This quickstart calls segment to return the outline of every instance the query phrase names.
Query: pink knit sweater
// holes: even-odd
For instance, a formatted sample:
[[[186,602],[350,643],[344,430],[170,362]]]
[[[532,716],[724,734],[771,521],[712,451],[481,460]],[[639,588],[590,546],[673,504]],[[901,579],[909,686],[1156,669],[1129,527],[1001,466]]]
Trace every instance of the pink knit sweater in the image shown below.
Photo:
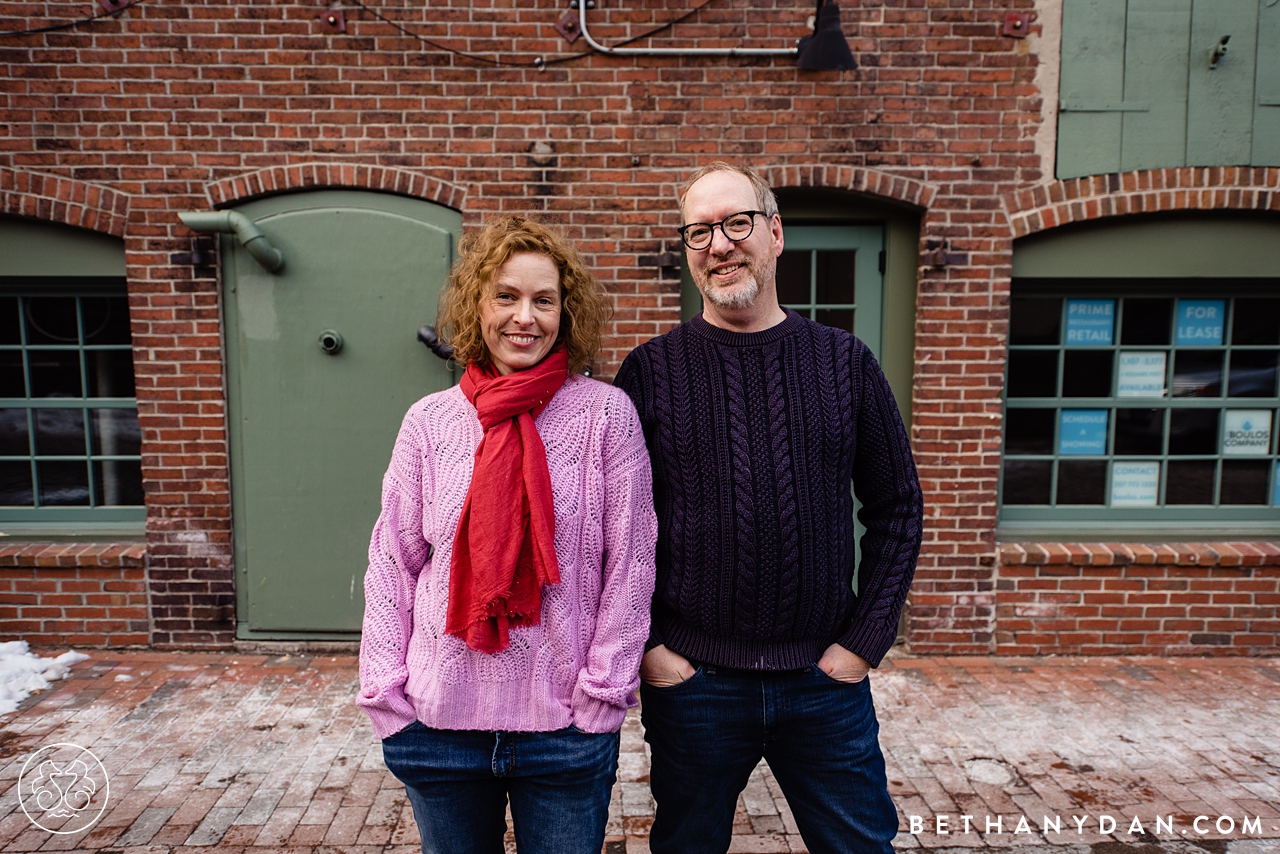
[[[642,431],[632,403],[621,390],[574,374],[535,421],[546,449],[555,505],[555,545],[562,581],[544,589],[540,625],[511,631],[511,646],[495,656],[472,651],[461,639],[444,634],[452,545],[482,431],[473,406],[457,387],[424,398],[411,407],[402,424],[383,485],[381,514],[373,531],[365,584],[366,605],[360,655],[361,705],[369,715],[376,735],[383,739],[417,720],[437,729],[552,731],[572,724],[587,732],[617,731],[638,686],[638,668],[649,629],[657,525],[653,507],[650,465]]]

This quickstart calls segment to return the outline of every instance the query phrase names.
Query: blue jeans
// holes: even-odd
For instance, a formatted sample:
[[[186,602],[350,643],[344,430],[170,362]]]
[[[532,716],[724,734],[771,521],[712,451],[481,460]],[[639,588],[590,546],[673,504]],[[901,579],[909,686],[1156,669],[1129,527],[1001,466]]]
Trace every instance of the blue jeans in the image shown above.
[[[505,811],[509,796],[517,849],[522,854],[601,854],[611,792],[616,775],[619,745],[619,733],[589,734],[572,727],[552,732],[501,732],[438,730],[416,723],[382,741],[385,764],[406,787],[426,854],[500,854],[504,851]]]
[[[652,754],[651,789],[658,806],[649,842],[652,854],[723,854],[729,847],[736,801],[761,757],[765,758],[787,799],[803,839],[811,853],[893,854],[891,842],[898,828],[897,813],[889,795],[869,682],[844,683],[831,679],[814,664],[809,669],[780,672],[751,672],[701,664],[686,682],[660,689],[642,683],[642,719]]]

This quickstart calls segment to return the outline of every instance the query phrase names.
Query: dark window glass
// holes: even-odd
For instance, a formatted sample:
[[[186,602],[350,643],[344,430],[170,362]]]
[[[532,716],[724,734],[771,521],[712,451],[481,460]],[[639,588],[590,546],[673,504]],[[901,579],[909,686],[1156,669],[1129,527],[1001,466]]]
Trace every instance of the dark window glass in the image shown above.
[[[1253,345],[1280,344],[1280,299],[1236,299],[1235,304],[1232,337],[1232,344]]]
[[[32,390],[32,397],[82,397],[80,363],[80,352],[75,350],[31,350],[27,353],[30,367]]]
[[[1026,460],[1006,460],[1004,464],[1003,503],[1013,505],[1049,505],[1052,465],[1052,461]]]
[[[1173,397],[1217,397],[1222,395],[1222,381],[1223,355],[1221,351],[1180,350],[1175,355],[1175,366],[1172,393]]]
[[[1114,446],[1116,455],[1157,455],[1161,453],[1163,426],[1163,410],[1155,409],[1118,409],[1116,413]]]
[[[784,305],[807,305],[811,302],[810,279],[810,251],[784,251],[779,258],[776,271],[776,282],[779,302]]]
[[[1066,350],[1064,354],[1063,397],[1109,397],[1111,392],[1113,351],[1081,350]]]
[[[815,311],[815,319],[818,323],[850,332],[854,332],[854,309],[820,309]]]
[[[1211,460],[1169,461],[1166,489],[1166,504],[1173,505],[1202,504],[1207,505],[1213,503],[1213,496],[1216,462]]]
[[[1054,409],[1008,409],[1006,423],[1005,453],[1011,455],[1034,454],[1053,454]]]
[[[34,345],[65,344],[78,344],[79,340],[76,316],[76,301],[74,297],[38,297],[25,299],[26,311],[27,343]]]
[[[1170,413],[1170,428],[1169,451],[1170,455],[1212,455],[1218,452],[1218,428],[1220,409],[1173,409]]]
[[[856,251],[832,251],[817,251],[816,268],[816,302],[830,304],[856,304],[855,289]]]
[[[1123,301],[1123,316],[1120,343],[1129,345],[1169,344],[1173,304],[1171,299],[1142,299],[1128,298]]]
[[[28,431],[27,409],[0,409],[0,456],[24,456],[30,454]]]
[[[27,397],[22,352],[17,350],[0,351],[0,397]]]
[[[1105,491],[1107,462],[1102,460],[1061,460],[1059,464],[1057,490],[1057,503],[1061,505],[1101,504],[1105,503]]]
[[[0,461],[0,505],[11,506],[33,506],[33,495],[30,463],[25,461]]]
[[[1057,376],[1058,354],[1057,350],[1011,350],[1009,356],[1007,396],[1012,398],[1033,397],[1055,397],[1057,388]]]
[[[38,477],[40,484],[40,504],[50,506],[83,506],[89,504],[88,472],[86,461],[42,461],[36,463]]]
[[[1010,345],[1060,344],[1061,298],[1013,298],[1011,302]]]
[[[140,432],[136,409],[99,409],[91,411],[91,437],[93,454],[111,456],[133,456],[140,455]]]
[[[38,409],[34,411],[36,435],[36,453],[45,456],[66,456],[71,455],[82,456],[86,454],[84,432],[83,409]]]
[[[1276,379],[1277,357],[1276,351],[1234,351],[1231,355],[1228,396],[1233,397],[1276,397]]]
[[[1267,491],[1269,471],[1272,464],[1269,460],[1223,460],[1222,468],[1220,499],[1219,503],[1223,505],[1256,505],[1267,504]]]
[[[0,345],[8,344],[13,345],[20,344],[20,333],[18,299],[14,297],[0,297]]]
[[[87,350],[85,354],[88,373],[88,397],[133,397],[135,393],[134,376],[131,350]]]
[[[131,343],[127,299],[123,297],[81,297],[81,307],[86,344],[126,344]]]
[[[128,461],[96,461],[92,463],[95,481],[95,504],[102,506],[143,505],[144,501],[140,462],[135,460]]]

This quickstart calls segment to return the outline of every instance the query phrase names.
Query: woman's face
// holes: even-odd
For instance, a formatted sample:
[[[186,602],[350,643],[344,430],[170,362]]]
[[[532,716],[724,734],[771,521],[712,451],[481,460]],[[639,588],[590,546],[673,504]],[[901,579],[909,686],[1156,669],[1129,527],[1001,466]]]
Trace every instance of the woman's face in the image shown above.
[[[480,308],[482,335],[494,365],[502,375],[532,367],[540,362],[555,345],[559,330],[562,305],[559,271],[550,256],[529,252],[513,254],[495,273],[489,288],[489,296],[482,298]]]

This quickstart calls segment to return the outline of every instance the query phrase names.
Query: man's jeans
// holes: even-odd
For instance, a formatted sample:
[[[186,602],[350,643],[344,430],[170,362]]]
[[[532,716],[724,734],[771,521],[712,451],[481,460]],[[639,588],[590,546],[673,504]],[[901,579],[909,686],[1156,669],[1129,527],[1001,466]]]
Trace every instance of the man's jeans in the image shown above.
[[[417,723],[383,741],[385,764],[406,787],[426,854],[500,854],[504,851],[505,811],[509,795],[516,842],[520,854],[600,854],[618,760],[619,734],[589,734],[570,727],[550,733],[435,730]]]
[[[652,747],[651,789],[658,806],[649,844],[653,854],[723,854],[729,846],[736,801],[761,757],[766,759],[790,806],[803,839],[811,854],[844,852],[892,854],[891,841],[897,832],[897,813],[890,799],[868,678],[854,684],[835,681],[814,665],[805,670],[759,673],[700,664],[692,678],[672,687],[658,688],[641,684],[642,716],[646,739]]]

